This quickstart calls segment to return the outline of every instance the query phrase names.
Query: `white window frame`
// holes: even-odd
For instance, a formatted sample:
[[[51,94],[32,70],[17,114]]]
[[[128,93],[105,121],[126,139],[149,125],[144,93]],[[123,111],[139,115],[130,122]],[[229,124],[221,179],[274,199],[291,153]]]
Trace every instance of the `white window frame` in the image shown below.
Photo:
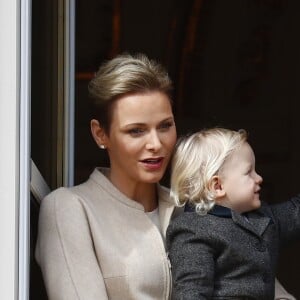
[[[0,254],[0,287],[1,299],[17,300],[25,300],[29,299],[30,221],[30,174],[31,170],[30,149],[30,127],[31,45],[31,0],[0,0],[0,63],[1,67],[0,78],[0,193],[1,197],[0,208],[0,237],[1,241]],[[64,77],[66,81],[64,113],[65,142],[64,159],[64,185],[72,185],[74,174],[74,64],[75,44],[74,40],[75,34],[75,0],[63,0],[66,14],[65,37],[66,46],[65,50]]]
[[[20,191],[19,183],[20,181],[20,129],[20,120],[19,116],[20,112],[20,47],[21,43],[20,38],[21,34],[20,29],[20,12],[21,4],[19,0],[12,0],[8,1],[0,0],[0,63],[1,67],[0,78],[0,191],[1,197],[0,220],[0,237],[2,246],[0,248],[0,290],[2,299],[18,299],[18,224],[18,215]]]
[[[30,137],[31,85],[31,4],[31,0],[20,0],[20,38],[20,58],[19,62],[20,68],[19,99],[20,103],[19,108],[19,189],[19,216],[18,237],[18,300],[29,300],[29,282],[30,244],[30,171],[31,167],[30,154]]]
[[[64,136],[65,140],[64,145],[64,171],[63,182],[64,186],[73,186],[74,182],[74,166],[75,160],[74,156],[75,122],[75,0],[64,0],[64,20],[65,18],[64,27],[64,76],[65,87],[64,100]]]

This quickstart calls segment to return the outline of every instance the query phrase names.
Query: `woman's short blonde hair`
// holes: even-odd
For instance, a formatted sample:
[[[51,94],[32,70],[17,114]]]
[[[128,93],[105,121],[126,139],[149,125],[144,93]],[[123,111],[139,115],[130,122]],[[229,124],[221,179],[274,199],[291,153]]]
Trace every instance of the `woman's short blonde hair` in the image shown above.
[[[184,205],[187,201],[195,205],[197,213],[205,214],[214,206],[215,202],[214,194],[210,190],[209,184],[213,176],[217,175],[224,164],[225,160],[229,157],[234,150],[247,140],[247,134],[245,130],[234,131],[222,128],[214,128],[210,129],[205,129],[191,135],[179,139],[176,146],[172,161],[171,188],[171,196],[175,203],[180,206]]]
[[[155,91],[161,92],[167,95],[170,100],[173,87],[172,82],[167,72],[163,66],[157,62],[149,59],[146,55],[142,54],[131,55],[129,54],[121,54],[112,59],[105,62],[101,65],[95,76],[90,82],[88,87],[89,93],[93,100],[93,108],[95,117],[99,120],[103,128],[109,131],[110,123],[111,123],[112,103],[119,98],[128,94],[145,93]]]

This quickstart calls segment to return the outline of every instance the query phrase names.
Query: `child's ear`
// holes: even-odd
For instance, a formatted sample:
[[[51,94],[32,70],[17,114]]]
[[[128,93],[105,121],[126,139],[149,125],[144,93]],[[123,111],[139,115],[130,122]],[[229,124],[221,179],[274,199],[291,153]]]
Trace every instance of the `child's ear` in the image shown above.
[[[226,195],[225,191],[222,185],[221,178],[218,176],[216,175],[211,178],[209,186],[210,187],[210,191],[215,195],[215,199],[218,200]]]
[[[94,119],[92,119],[90,123],[91,132],[94,139],[98,146],[103,149],[107,147],[107,136],[104,129],[101,126],[98,120]]]

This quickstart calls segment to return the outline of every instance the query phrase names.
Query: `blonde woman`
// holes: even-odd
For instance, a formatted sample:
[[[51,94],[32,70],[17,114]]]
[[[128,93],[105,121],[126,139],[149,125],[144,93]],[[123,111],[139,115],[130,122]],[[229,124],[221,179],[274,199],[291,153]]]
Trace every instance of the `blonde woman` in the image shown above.
[[[174,210],[174,205],[169,199],[169,191],[158,183],[164,174],[176,141],[176,132],[170,96],[172,85],[170,78],[161,65],[143,55],[120,55],[102,65],[89,86],[90,92],[94,99],[94,115],[91,121],[91,133],[100,150],[107,151],[110,162],[110,169],[96,168],[85,183],[71,188],[60,188],[43,199],[40,211],[38,240],[36,248],[36,258],[41,267],[49,300],[124,300],[169,299],[171,288],[170,263],[166,254],[164,241],[166,229]]]

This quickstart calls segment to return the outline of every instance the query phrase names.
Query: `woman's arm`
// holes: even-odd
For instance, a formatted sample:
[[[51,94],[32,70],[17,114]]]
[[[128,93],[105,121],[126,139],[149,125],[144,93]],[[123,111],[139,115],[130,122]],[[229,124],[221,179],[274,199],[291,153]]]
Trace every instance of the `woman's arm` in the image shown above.
[[[79,200],[66,189],[62,188],[52,193],[43,200],[40,210],[38,239],[36,250],[36,257],[41,268],[49,300],[91,300],[108,299],[100,267],[95,255],[92,238],[90,233],[88,221],[84,210]]]

